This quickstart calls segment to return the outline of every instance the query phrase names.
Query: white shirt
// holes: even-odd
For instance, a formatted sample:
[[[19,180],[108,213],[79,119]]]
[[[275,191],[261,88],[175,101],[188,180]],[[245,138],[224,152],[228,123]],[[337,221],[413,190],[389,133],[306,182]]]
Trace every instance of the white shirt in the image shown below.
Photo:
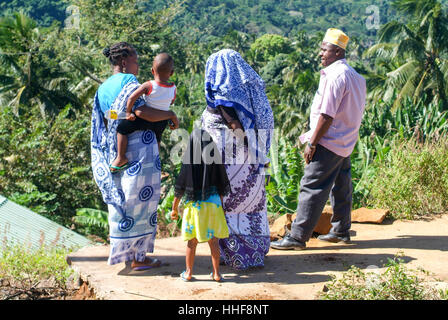
[[[176,88],[175,84],[167,85],[159,83],[154,80],[150,80],[151,86],[146,94],[144,98],[147,105],[151,107],[159,110],[168,111],[170,110],[170,106],[174,101],[176,97]]]

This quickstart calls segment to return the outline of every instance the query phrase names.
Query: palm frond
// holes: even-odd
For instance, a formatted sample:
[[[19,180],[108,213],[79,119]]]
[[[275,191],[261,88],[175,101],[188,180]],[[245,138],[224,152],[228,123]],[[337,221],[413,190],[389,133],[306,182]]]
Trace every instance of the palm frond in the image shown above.
[[[363,57],[365,58],[369,58],[376,57],[384,59],[394,59],[396,56],[396,49],[398,45],[399,44],[393,43],[386,43],[382,42],[374,45],[364,52]]]
[[[425,58],[425,48],[422,42],[417,41],[415,38],[406,38],[408,39],[401,40],[396,48],[397,56],[406,57],[406,56],[410,56],[414,59],[419,60],[424,60]]]
[[[388,82],[389,83],[394,86],[399,86],[403,85],[408,82],[409,79],[413,77],[413,76],[420,67],[420,62],[419,62],[415,60],[410,60],[405,63],[395,70],[388,73],[387,72]]]
[[[392,21],[385,24],[379,29],[378,34],[378,38],[380,43],[382,42],[389,43],[387,42],[392,42],[392,40],[397,38],[404,34],[405,26],[403,23],[396,21]]]

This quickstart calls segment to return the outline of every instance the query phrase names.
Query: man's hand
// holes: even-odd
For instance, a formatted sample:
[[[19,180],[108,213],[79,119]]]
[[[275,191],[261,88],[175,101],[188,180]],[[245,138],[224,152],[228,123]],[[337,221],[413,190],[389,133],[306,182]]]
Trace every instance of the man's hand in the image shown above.
[[[325,134],[327,132],[333,121],[333,118],[326,114],[322,113],[321,113],[318,119],[317,125],[315,130],[309,141],[309,142],[305,148],[304,154],[304,158],[307,165],[308,164],[312,161],[314,154],[316,150],[315,146],[318,144],[320,140]],[[311,143],[313,147],[309,147]]]
[[[312,161],[312,159],[316,150],[316,148],[312,148],[307,144],[305,148],[304,154],[304,158],[307,165],[308,164]]]

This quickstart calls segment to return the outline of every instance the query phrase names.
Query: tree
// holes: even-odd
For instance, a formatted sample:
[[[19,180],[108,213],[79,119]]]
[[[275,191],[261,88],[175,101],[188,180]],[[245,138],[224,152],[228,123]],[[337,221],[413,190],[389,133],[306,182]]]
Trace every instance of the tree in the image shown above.
[[[109,0],[74,0],[73,4],[79,8],[80,16],[80,28],[68,31],[73,39],[79,39],[79,51],[70,53],[72,59],[83,60],[87,57],[102,62],[95,71],[99,79],[107,77],[110,71],[107,66],[108,62],[102,55],[102,50],[116,42],[125,41],[135,46],[139,55],[140,73],[145,80],[151,77],[152,60],[157,53],[165,51],[172,55],[176,63],[176,69],[185,67],[185,58],[179,48],[179,37],[169,28],[169,24],[181,10],[180,1],[173,2],[169,7],[156,11],[150,11],[149,2],[134,0],[113,1]]]
[[[54,114],[68,103],[71,103],[73,107],[80,107],[81,103],[68,87],[68,79],[59,65],[52,60],[54,54],[46,49],[41,45],[46,39],[37,27],[36,22],[22,13],[14,13],[13,15],[0,18],[0,65],[4,71],[0,78],[0,102],[13,106],[15,112],[18,113],[21,105],[32,106],[39,106],[43,115]]]
[[[393,6],[410,17],[410,21],[406,24],[398,21],[392,21],[382,26],[379,32],[379,42],[366,52],[367,57],[375,56],[383,62],[388,62],[389,66],[393,66],[392,70],[387,72],[386,77],[379,75],[372,78],[385,80],[380,82],[383,88],[387,88],[386,93],[383,97],[385,101],[394,99],[394,107],[399,106],[405,96],[413,97],[414,102],[425,93],[436,102],[441,102],[448,109],[447,93],[448,47],[448,19],[446,11],[444,11],[440,2],[436,0],[397,0],[393,2]],[[398,93],[396,98],[392,93],[395,89]]]
[[[255,65],[259,66],[259,65],[271,60],[274,59],[277,54],[283,53],[287,54],[291,52],[292,50],[291,44],[289,39],[279,35],[271,34],[266,34],[256,39],[252,44],[248,53],[248,57],[253,63]]]

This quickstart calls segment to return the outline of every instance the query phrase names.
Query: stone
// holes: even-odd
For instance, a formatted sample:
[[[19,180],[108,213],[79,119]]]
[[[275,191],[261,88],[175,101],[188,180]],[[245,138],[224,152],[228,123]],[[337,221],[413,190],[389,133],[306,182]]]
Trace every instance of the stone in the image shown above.
[[[292,222],[295,220],[297,213],[293,214],[285,214],[276,219],[273,224],[270,228],[270,235],[271,241],[274,241],[285,236],[286,232],[290,231]],[[325,206],[320,218],[314,230],[312,231],[322,234],[326,234],[330,231],[331,227],[331,219],[333,212],[331,206]]]
[[[331,220],[333,213],[332,207],[327,205],[328,206],[325,206],[318,222],[316,226],[313,231],[322,235],[326,234],[330,231],[332,226],[331,224]]]
[[[373,223],[380,224],[382,223],[389,212],[389,210],[381,209],[370,209],[362,207],[356,210],[352,211],[352,222],[367,223]]]
[[[95,299],[95,294],[93,288],[90,288],[88,283],[83,281],[80,287],[73,298],[73,300],[86,300]]]
[[[271,241],[272,241],[276,240],[285,236],[287,230],[290,230],[292,221],[295,219],[296,214],[294,214],[294,218],[293,219],[291,214],[284,214],[275,220],[273,224],[270,228],[270,235]]]

